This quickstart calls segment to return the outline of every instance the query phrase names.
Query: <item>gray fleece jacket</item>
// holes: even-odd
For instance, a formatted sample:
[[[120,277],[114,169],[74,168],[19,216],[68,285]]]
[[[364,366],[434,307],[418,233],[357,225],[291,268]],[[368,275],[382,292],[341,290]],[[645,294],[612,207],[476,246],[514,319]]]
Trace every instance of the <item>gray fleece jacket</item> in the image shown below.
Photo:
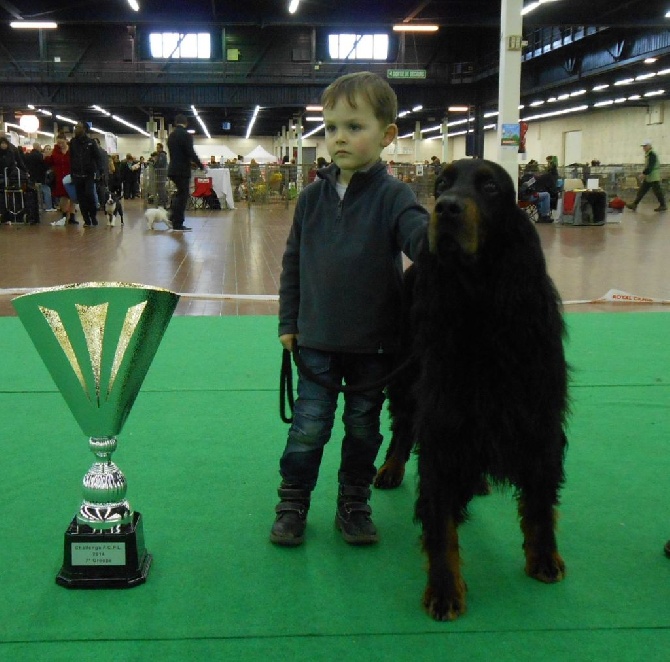
[[[426,229],[428,214],[418,203],[410,187],[387,173],[385,165],[379,162],[366,171],[354,174],[341,201],[336,190],[338,168],[335,164],[319,170],[315,181],[304,189],[299,196],[283,259],[280,282],[279,335],[298,333],[300,345],[325,351],[363,353],[394,352],[399,348],[401,303],[402,251],[411,259],[417,254]]]

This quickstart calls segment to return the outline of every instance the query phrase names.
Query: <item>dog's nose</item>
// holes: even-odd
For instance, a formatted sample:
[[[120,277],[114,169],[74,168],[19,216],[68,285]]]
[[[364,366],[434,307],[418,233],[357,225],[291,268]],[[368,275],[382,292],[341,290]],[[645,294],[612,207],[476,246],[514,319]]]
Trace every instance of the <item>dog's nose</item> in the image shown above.
[[[465,208],[461,199],[456,196],[447,194],[441,196],[437,201],[435,207],[435,213],[441,216],[457,216],[463,213]]]

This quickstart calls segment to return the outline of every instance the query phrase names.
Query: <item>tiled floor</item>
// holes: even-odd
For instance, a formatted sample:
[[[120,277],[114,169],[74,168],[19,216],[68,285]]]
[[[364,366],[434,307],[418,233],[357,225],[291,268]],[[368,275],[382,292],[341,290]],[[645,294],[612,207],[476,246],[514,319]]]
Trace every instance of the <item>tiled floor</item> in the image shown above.
[[[111,228],[104,225],[102,213],[97,229],[78,226],[53,227],[48,223],[59,214],[44,214],[40,226],[0,225],[0,315],[14,315],[10,300],[23,290],[74,282],[101,281],[133,282],[161,286],[183,294],[177,309],[177,315],[275,315],[281,259],[295,204],[286,207],[283,203],[250,207],[242,201],[235,210],[187,212],[187,223],[194,231],[183,234],[146,229],[141,200],[125,201],[125,226]],[[612,288],[647,297],[670,300],[670,213],[654,213],[655,200],[646,200],[635,213],[627,211],[620,215],[608,215],[608,220],[616,221],[597,227],[537,226],[545,251],[550,272],[565,302],[597,299]],[[582,304],[566,304],[566,310],[620,311],[669,310],[664,304]],[[229,298],[250,296],[261,298]]]

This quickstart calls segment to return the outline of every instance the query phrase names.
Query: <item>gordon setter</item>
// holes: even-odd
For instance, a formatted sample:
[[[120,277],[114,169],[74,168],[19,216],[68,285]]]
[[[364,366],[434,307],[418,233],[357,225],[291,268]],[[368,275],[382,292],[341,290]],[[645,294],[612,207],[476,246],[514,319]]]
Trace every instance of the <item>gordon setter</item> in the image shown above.
[[[515,487],[525,558],[525,571],[530,577],[549,583],[562,580],[566,568],[557,548],[555,533],[556,508],[564,478],[563,461],[567,443],[564,429],[568,406],[568,369],[563,350],[564,327],[559,296],[549,276],[537,232],[517,204],[512,180],[503,168],[490,161],[465,159],[445,167],[435,181],[436,202],[421,254],[406,273],[407,313],[405,345],[413,363],[403,379],[389,387],[389,403],[392,419],[392,439],[385,462],[376,479],[377,487],[399,486],[414,442],[418,458],[419,487],[415,515],[422,527],[422,547],[428,559],[428,579],[422,603],[435,620],[453,620],[466,611],[466,585],[461,573],[458,528],[467,518],[468,504],[486,480]]]

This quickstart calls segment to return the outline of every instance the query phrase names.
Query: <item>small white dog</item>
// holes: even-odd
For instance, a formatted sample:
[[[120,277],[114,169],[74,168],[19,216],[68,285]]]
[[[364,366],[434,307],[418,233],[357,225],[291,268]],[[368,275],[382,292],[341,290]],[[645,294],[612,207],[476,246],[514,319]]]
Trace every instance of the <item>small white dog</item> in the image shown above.
[[[167,228],[172,229],[172,223],[168,216],[168,212],[162,207],[152,208],[146,210],[144,215],[147,225],[147,229],[152,230],[154,229],[154,225],[161,222],[166,224]]]

